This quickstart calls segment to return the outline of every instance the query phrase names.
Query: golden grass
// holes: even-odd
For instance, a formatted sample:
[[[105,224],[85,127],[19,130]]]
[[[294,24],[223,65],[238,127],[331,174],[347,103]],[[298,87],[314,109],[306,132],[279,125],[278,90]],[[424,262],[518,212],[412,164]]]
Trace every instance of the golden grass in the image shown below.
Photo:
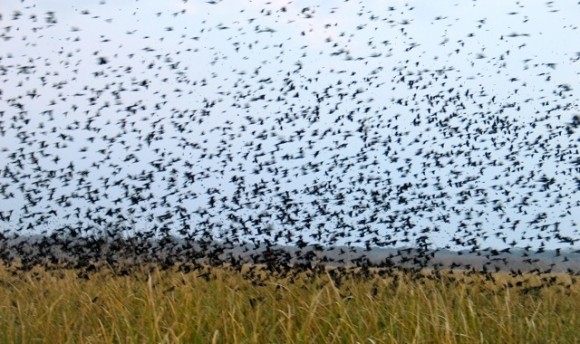
[[[339,273],[321,270],[318,274],[301,272],[290,276],[274,276],[258,267],[252,267],[255,277],[248,277],[249,266],[238,272],[232,268],[205,268],[185,274],[174,270],[143,269],[124,276],[116,276],[106,269],[90,275],[88,279],[77,278],[78,270],[59,270],[47,271],[37,268],[27,272],[13,273],[3,266],[0,270],[0,341],[4,343],[575,343],[580,342],[580,287],[575,277],[566,275],[535,275],[511,276],[505,273],[483,275],[457,271],[436,273],[427,270],[421,276],[399,272],[379,274],[377,269],[365,274],[355,269]]]

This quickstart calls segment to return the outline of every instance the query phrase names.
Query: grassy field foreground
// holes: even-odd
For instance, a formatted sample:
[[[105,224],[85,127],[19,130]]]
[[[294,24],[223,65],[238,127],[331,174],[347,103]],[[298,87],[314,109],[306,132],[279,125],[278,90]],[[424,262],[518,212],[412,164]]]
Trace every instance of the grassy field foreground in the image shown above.
[[[149,268],[122,276],[115,275],[105,269],[80,279],[76,270],[35,270],[15,273],[5,267],[0,268],[0,340],[4,343],[573,343],[580,342],[580,287],[573,275],[531,275],[512,276],[506,273],[472,274],[465,272],[425,272],[420,275],[398,272],[362,271],[358,270],[301,272],[278,276],[254,266],[238,270],[231,268],[203,268],[187,273]]]

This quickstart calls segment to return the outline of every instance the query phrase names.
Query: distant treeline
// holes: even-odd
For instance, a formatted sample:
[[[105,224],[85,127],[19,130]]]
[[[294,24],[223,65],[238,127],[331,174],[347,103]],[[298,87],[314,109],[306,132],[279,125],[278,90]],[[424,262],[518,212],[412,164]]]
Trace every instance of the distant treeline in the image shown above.
[[[416,269],[428,268],[449,269],[461,269],[481,271],[543,272],[557,272],[580,273],[580,250],[568,249],[545,250],[539,251],[521,248],[505,249],[501,250],[493,249],[462,251],[406,247],[390,248],[343,246],[328,247],[317,244],[311,244],[301,247],[253,242],[234,243],[207,239],[186,239],[168,235],[162,238],[117,235],[111,236],[63,237],[52,234],[47,236],[36,235],[0,238],[0,260],[6,264],[18,264],[25,267],[40,265],[54,264],[80,268],[102,263],[110,266],[132,264],[154,263],[169,267],[185,263],[205,264],[217,266],[225,265],[263,264],[269,266],[314,266],[319,265],[346,266],[398,267]]]

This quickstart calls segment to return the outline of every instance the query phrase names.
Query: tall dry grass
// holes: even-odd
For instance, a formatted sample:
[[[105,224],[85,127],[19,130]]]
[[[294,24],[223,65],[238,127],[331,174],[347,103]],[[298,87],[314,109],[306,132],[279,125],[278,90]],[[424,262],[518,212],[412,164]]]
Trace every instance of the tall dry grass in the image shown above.
[[[388,274],[323,271],[317,274],[302,272],[289,276],[275,277],[256,266],[238,271],[232,268],[206,268],[185,274],[174,270],[161,270],[150,267],[119,277],[106,269],[90,275],[88,279],[78,278],[78,270],[59,270],[47,271],[35,268],[31,271],[14,273],[7,267],[0,268],[0,340],[5,343],[575,343],[580,342],[580,289],[576,277],[565,275],[525,275],[513,277],[506,273],[482,275],[456,271],[436,273],[427,271],[421,275],[392,272]]]

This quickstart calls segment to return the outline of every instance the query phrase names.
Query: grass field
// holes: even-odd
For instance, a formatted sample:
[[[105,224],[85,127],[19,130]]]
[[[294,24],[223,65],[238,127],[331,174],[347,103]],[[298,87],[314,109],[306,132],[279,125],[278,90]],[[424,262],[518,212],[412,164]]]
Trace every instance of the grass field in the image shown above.
[[[297,271],[284,274],[267,271],[258,266],[246,266],[241,269],[222,267],[200,267],[185,274],[176,269],[160,270],[150,266],[120,276],[105,268],[87,275],[72,269],[45,270],[38,267],[26,272],[15,272],[12,267],[0,267],[0,341],[4,343],[576,343],[580,342],[580,285],[577,276],[527,274],[515,276],[503,272],[490,274],[470,273],[465,271],[408,273],[391,270],[321,268],[314,271]]]

